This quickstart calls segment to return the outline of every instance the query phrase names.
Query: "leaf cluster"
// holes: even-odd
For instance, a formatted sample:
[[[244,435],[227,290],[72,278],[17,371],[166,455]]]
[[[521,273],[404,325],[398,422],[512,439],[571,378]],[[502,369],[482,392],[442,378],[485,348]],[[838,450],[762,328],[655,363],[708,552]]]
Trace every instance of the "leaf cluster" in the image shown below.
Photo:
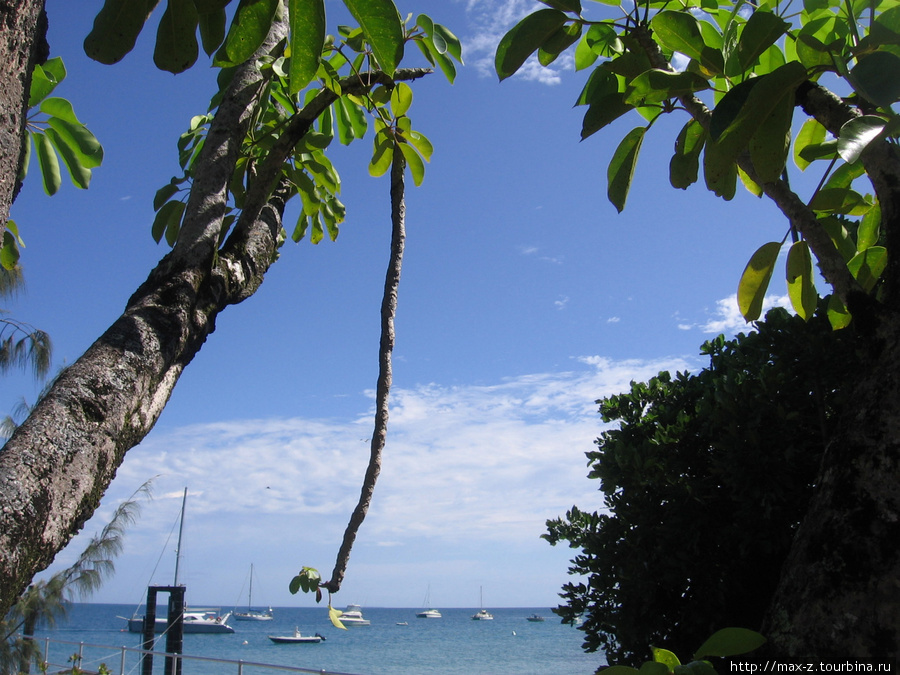
[[[753,332],[727,341],[721,336],[702,347],[711,364],[695,375],[662,373],[645,383],[633,383],[629,392],[598,401],[603,421],[617,423],[596,441],[596,449],[588,453],[590,478],[599,480],[604,502],[602,511],[586,511],[574,506],[565,517],[549,521],[546,539],[553,544],[564,541],[577,551],[569,573],[588,577],[584,582],[565,584],[562,596],[567,603],[556,610],[567,622],[583,617],[586,650],[604,649],[611,662],[638,663],[647,644],[667,644],[684,653],[722,625],[758,628],[775,587],[795,529],[806,509],[825,444],[836,423],[836,414],[848,396],[843,386],[860,361],[848,333],[831,331],[823,309],[809,323],[780,309],[770,311]]]
[[[56,57],[41,64],[35,64],[29,94],[26,128],[28,137],[25,143],[25,153],[18,179],[23,182],[28,172],[32,157],[36,155],[45,193],[50,196],[56,194],[62,183],[61,165],[65,167],[74,186],[80,189],[88,189],[94,168],[101,166],[103,158],[103,150],[98,140],[77,117],[70,102],[63,98],[50,96],[67,75],[65,66],[61,57]],[[0,249],[0,265],[7,270],[15,269],[20,257],[19,248],[24,246],[16,223],[10,219],[6,224]]]
[[[607,170],[607,197],[619,212],[624,209],[645,137],[660,116],[684,110],[691,116],[678,135],[669,168],[670,184],[683,190],[703,179],[707,189],[727,200],[734,198],[739,180],[750,193],[774,197],[775,184],[786,188],[790,157],[798,170],[806,170],[814,161],[825,168],[818,189],[804,200],[805,231],[792,221],[785,237],[793,239],[786,272],[790,298],[797,313],[809,319],[818,304],[811,259],[837,258],[828,238],[844,257],[843,264],[864,294],[876,292],[888,252],[877,243],[881,212],[878,197],[860,191],[855,182],[866,174],[860,158],[869,146],[898,139],[900,121],[891,107],[900,97],[900,1],[805,0],[799,13],[789,14],[791,3],[714,0],[685,0],[676,4],[654,0],[619,6],[617,16],[595,18],[579,0],[544,0],[545,7],[525,17],[502,38],[495,55],[495,68],[501,80],[511,77],[533,54],[546,66],[573,43],[576,70],[593,68],[576,103],[586,107],[581,135],[584,140],[635,110],[644,122],[626,133],[614,151]],[[797,131],[795,111],[802,94],[828,76],[851,95],[844,100],[859,110],[837,129],[826,130],[819,118],[810,119]],[[770,282],[773,244],[755,254],[741,283],[741,310],[748,321],[759,318],[760,301]],[[831,315],[835,328],[850,322],[842,293],[834,296]],[[802,241],[814,235],[813,227],[827,231],[812,248]],[[859,227],[867,231],[863,237],[854,236]]]
[[[361,27],[339,26],[337,36],[323,36],[313,60],[308,60],[309,41],[306,9],[292,5],[289,37],[270,53],[258,56],[267,79],[253,111],[251,126],[244,141],[229,186],[230,206],[222,221],[222,240],[234,222],[260,167],[281,140],[286,129],[297,120],[308,119],[308,128],[285,160],[276,183],[286,188],[285,197],[299,196],[303,206],[290,238],[297,242],[307,236],[315,245],[327,236],[334,242],[347,212],[340,198],[341,178],[326,152],[335,139],[344,146],[365,136],[371,124],[375,129],[373,156],[368,170],[375,177],[387,172],[395,146],[403,153],[415,183],[421,184],[434,147],[424,134],[413,129],[408,115],[413,96],[411,87],[403,81],[377,85],[372,78],[374,72],[389,72],[383,65],[383,30],[393,36],[395,26],[400,32],[400,59],[405,42],[415,42],[432,65],[438,64],[451,82],[456,75],[453,59],[461,62],[461,43],[449,30],[426,15],[419,15],[414,24],[392,20],[397,11],[388,12],[384,2],[354,4]],[[220,93],[214,98],[208,115],[196,116],[178,142],[179,160],[184,172],[157,191],[154,201],[155,217],[152,228],[153,239],[175,245],[186,211],[186,203],[212,113],[238,59],[256,52],[227,52],[227,38],[214,63],[223,67],[220,77]],[[321,111],[317,106],[323,91],[336,99]],[[246,39],[255,44],[265,36],[261,29]],[[348,90],[348,83],[363,83],[362,93]],[[250,30],[245,23],[234,23],[231,30]],[[390,60],[390,72],[394,72],[399,61]],[[300,58],[309,62],[298,70]],[[224,58],[222,49],[232,56]]]

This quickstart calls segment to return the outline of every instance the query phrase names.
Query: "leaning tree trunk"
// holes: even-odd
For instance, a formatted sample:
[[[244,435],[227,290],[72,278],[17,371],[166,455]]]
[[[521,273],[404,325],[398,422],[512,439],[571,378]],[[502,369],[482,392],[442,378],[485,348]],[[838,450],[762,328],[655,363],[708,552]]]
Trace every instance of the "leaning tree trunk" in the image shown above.
[[[286,123],[281,134],[248,184],[243,208],[224,245],[219,246],[231,177],[265,78],[256,55],[236,69],[210,125],[197,166],[179,237],[174,247],[129,300],[123,314],[73,365],[66,369],[0,452],[0,617],[5,613],[36,572],[45,568],[92,514],[128,450],[141,441],[155,424],[181,374],[212,332],[219,312],[255,294],[278,251],[285,195],[279,182],[283,164],[319,116],[338,98],[332,90],[324,89]],[[375,86],[415,79],[431,72],[423,69],[401,69],[392,78],[380,72],[363,72],[341,80],[339,92],[361,96]],[[275,22],[259,53],[266,53],[286,37],[286,17]]]
[[[0,235],[5,229],[11,207],[19,188],[18,176],[24,152],[25,122],[33,64],[46,59],[44,0],[0,0],[0,62],[4,65],[0,70]]]
[[[94,511],[128,449],[138,443],[154,426],[180,375],[213,330],[218,312],[254,293],[275,256],[283,204],[276,194],[258,214],[246,214],[217,255],[218,228],[225,208],[226,190],[263,77],[255,60],[249,61],[237,71],[210,127],[186,213],[183,236],[130,299],[123,314],[58,380],[0,452],[0,615],[4,614],[35,573],[46,567]],[[276,24],[263,50],[269,48],[285,35],[284,24]]]

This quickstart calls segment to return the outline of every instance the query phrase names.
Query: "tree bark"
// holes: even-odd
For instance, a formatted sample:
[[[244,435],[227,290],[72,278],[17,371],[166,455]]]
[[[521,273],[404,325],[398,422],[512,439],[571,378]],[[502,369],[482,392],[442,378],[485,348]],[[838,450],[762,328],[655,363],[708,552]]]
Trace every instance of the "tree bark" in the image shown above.
[[[253,295],[276,256],[284,198],[276,191],[260,210],[232,232],[220,250],[217,246],[229,181],[263,77],[255,58],[237,69],[210,128],[193,186],[183,235],[129,300],[123,314],[58,380],[0,452],[0,614],[4,614],[37,571],[45,568],[94,511],[127,452],[152,429],[183,370],[215,328],[216,315],[226,307]],[[262,50],[267,51],[287,34],[285,24],[276,22]]]
[[[5,229],[11,206],[19,189],[19,172],[24,155],[25,125],[32,70],[35,62],[46,60],[44,0],[0,0],[0,62],[3,66],[0,70],[0,235]]]

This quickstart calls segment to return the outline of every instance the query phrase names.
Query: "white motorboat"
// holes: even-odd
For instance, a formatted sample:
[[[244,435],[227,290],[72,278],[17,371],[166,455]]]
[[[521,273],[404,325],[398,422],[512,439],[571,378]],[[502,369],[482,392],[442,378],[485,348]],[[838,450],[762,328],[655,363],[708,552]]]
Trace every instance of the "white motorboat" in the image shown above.
[[[347,605],[345,610],[340,615],[339,620],[345,627],[356,626],[368,626],[371,622],[363,617],[360,605]]]
[[[268,638],[273,642],[277,644],[300,643],[319,643],[325,640],[326,638],[317,633],[311,636],[307,635],[305,636],[301,634],[298,628],[295,628],[294,634],[289,636],[275,636],[269,635]]]
[[[471,617],[474,620],[484,621],[485,620],[494,620],[494,616],[484,609],[483,604],[483,591],[480,591],[481,599],[481,609],[477,612]]]
[[[250,572],[247,612],[233,612],[234,618],[239,621],[268,621],[273,619],[273,611],[271,607],[266,610],[253,610],[252,605],[253,573],[253,566],[251,563]]]

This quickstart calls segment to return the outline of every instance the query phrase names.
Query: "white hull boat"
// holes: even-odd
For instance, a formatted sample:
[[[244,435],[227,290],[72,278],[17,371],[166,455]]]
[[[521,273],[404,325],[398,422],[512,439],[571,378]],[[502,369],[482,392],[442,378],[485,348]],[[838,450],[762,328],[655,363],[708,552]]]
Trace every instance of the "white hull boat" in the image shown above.
[[[340,622],[346,627],[357,626],[368,626],[372,623],[363,617],[360,605],[349,605],[342,613],[339,618]]]

